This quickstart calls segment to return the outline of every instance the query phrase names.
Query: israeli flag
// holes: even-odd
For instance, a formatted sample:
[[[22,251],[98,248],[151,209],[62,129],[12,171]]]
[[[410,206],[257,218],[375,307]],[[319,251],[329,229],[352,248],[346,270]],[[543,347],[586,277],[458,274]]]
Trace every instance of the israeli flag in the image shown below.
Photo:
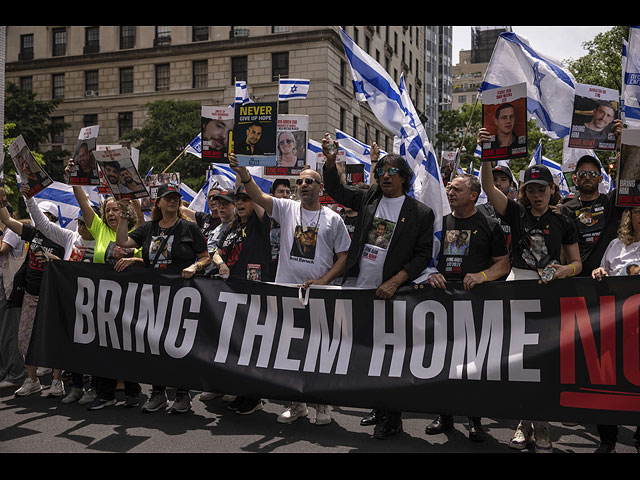
[[[640,26],[631,26],[629,32],[629,39],[627,44],[626,57],[623,51],[623,79],[621,99],[621,116],[625,124],[630,128],[640,128],[640,105],[639,101],[640,97]]]
[[[80,207],[74,195],[72,186],[58,182],[54,182],[33,197],[36,204],[46,201],[53,203],[58,208],[58,224],[62,227],[74,231],[77,229],[77,219],[80,214]],[[90,203],[94,206],[98,206],[101,200],[101,196],[98,192],[96,187],[82,187],[88,195]]]
[[[358,101],[366,101],[378,120],[397,137],[399,146],[397,150],[407,161],[414,172],[413,196],[431,208],[435,214],[433,248],[431,268],[436,268],[439,256],[443,217],[451,212],[442,181],[434,150],[419,119],[404,87],[404,77],[401,75],[401,84],[399,88],[381,65],[356,45],[350,37],[341,29],[340,33],[345,52],[351,68],[354,89]],[[425,271],[415,283],[426,280],[429,274]]]
[[[248,92],[247,85],[245,81],[235,81],[235,98],[234,103],[230,106],[234,106],[238,104],[244,105],[250,103],[254,103],[249,97]]]
[[[371,159],[370,155],[371,151],[371,146],[363,143],[353,137],[338,129],[335,130],[336,139],[339,144],[339,150],[345,152],[345,158],[348,163],[357,163],[364,164],[365,183],[370,184],[371,166]],[[380,159],[387,153],[380,149]]]
[[[527,110],[543,133],[553,139],[559,139],[569,134],[572,120],[576,80],[569,70],[558,61],[534,50],[526,39],[512,32],[502,32],[497,41],[483,81],[479,90],[483,91],[523,83],[527,83]]]
[[[293,99],[306,99],[309,90],[310,82],[308,79],[281,79],[279,81],[279,92],[278,101],[285,101]]]
[[[317,169],[317,160],[319,155],[322,155],[322,147],[320,142],[310,139],[308,139],[306,154],[306,163],[314,169]]]
[[[201,134],[200,132],[188,145],[185,150],[186,153],[190,153],[198,157],[199,158],[201,158],[202,147]]]
[[[197,194],[196,192],[187,185],[181,182],[180,187],[180,193],[182,196],[182,200],[186,201],[190,203],[193,201]]]

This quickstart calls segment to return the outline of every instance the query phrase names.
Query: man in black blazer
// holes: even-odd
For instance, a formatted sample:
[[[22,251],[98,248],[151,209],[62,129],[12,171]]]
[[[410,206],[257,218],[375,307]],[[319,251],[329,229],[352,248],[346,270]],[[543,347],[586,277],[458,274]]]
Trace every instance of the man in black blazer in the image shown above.
[[[335,166],[337,147],[332,150],[329,134],[325,134],[322,144],[326,161],[323,171],[323,178],[326,191],[337,202],[358,212],[358,218],[348,255],[343,281],[348,277],[355,278],[356,285],[365,288],[376,288],[376,295],[383,299],[391,299],[398,288],[413,281],[429,266],[432,256],[434,213],[429,207],[407,195],[414,175],[403,156],[392,154],[385,155],[379,162],[373,161],[377,154],[372,155],[372,166],[377,184],[366,190],[342,184]],[[375,425],[374,438],[386,438],[402,431],[401,412],[375,408],[369,415],[361,420],[361,425]],[[383,231],[387,241],[370,242],[370,233]],[[383,223],[385,228],[377,229]]]

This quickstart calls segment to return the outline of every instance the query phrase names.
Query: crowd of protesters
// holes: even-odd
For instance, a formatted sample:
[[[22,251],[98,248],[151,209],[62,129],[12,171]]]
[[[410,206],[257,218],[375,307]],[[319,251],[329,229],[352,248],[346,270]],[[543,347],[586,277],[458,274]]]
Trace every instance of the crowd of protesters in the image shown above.
[[[403,157],[392,153],[381,157],[374,143],[370,160],[374,179],[371,185],[343,185],[336,167],[336,142],[327,133],[321,142],[326,161],[321,172],[304,166],[296,180],[295,199],[288,179],[276,179],[269,195],[258,187],[247,168],[239,166],[235,155],[230,153],[230,166],[236,173],[236,187],[231,191],[212,187],[207,196],[210,213],[194,211],[183,205],[179,189],[170,183],[159,186],[150,221],[145,221],[138,201],[105,199],[99,209],[93,209],[82,187],[72,188],[81,210],[77,232],[57,226],[58,211],[52,203],[24,200],[32,220],[16,220],[11,204],[0,205],[0,261],[3,287],[0,292],[0,389],[14,388],[17,398],[38,393],[98,410],[114,404],[117,381],[70,371],[71,384],[65,389],[63,371],[54,368],[52,384],[43,388],[38,377],[39,366],[25,365],[45,264],[56,259],[107,264],[120,272],[132,268],[162,268],[186,278],[202,274],[222,279],[237,278],[300,286],[307,290],[312,285],[341,285],[372,289],[380,299],[389,299],[424,273],[432,260],[434,211],[408,194],[414,174]],[[537,279],[546,283],[562,278],[591,276],[597,281],[606,276],[638,274],[640,259],[640,207],[616,208],[613,195],[598,193],[602,167],[596,157],[586,155],[578,160],[572,180],[577,190],[572,198],[561,199],[549,169],[541,164],[528,167],[519,186],[508,167],[484,163],[479,177],[461,173],[445,184],[451,213],[443,218],[440,257],[425,282],[435,289],[446,289],[449,282],[460,282],[467,291],[487,281]],[[508,446],[521,450],[532,444],[537,452],[552,452],[548,422],[521,420]],[[402,413],[377,406],[373,397],[371,412],[360,420],[362,426],[374,426],[373,438],[385,439],[402,432]],[[200,401],[222,398],[236,414],[248,415],[263,408],[264,399],[202,391]],[[169,408],[164,386],[154,384],[141,412],[156,412]],[[597,452],[614,452],[619,428],[615,425],[597,425],[600,441]],[[286,424],[311,415],[307,404],[292,401],[276,420]],[[453,427],[455,412],[444,412],[425,428],[426,435],[438,435]],[[178,390],[170,412],[181,413],[189,411],[194,392]],[[138,383],[124,381],[125,407],[138,407],[141,388]],[[469,438],[476,443],[487,439],[480,417],[470,417]],[[314,424],[325,425],[332,421],[330,405],[315,405]],[[324,188],[336,203],[331,209],[319,201]],[[487,130],[478,131],[478,144],[488,140]],[[487,203],[477,205],[482,190],[486,193]],[[640,450],[640,429],[633,436]],[[74,164],[71,159],[66,167],[69,174]]]

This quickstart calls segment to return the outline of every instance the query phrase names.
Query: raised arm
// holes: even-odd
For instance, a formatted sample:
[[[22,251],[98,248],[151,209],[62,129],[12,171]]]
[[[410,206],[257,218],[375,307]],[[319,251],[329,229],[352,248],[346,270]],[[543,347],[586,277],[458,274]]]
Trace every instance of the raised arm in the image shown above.
[[[481,183],[489,201],[498,215],[505,215],[508,202],[508,198],[499,190],[493,185],[493,175],[492,168],[489,168],[491,164],[490,162],[483,162],[480,169]],[[489,140],[490,136],[488,130],[481,128],[478,133],[478,145]]]
[[[95,212],[92,207],[89,201],[87,194],[81,186],[74,185],[72,188],[75,197],[80,207],[84,221],[85,221],[87,228],[91,227],[95,214]],[[75,164],[71,158],[66,165],[65,170],[65,174],[68,178],[73,171],[73,167]]]
[[[23,224],[12,217],[11,216],[8,211],[5,204],[0,200],[0,221],[4,224],[11,230],[18,235],[22,235]],[[6,193],[3,187],[0,187],[0,199],[6,198]]]
[[[254,181],[250,173],[246,167],[238,165],[237,158],[233,152],[229,156],[229,166],[237,173],[238,179],[245,188],[247,193],[254,203],[263,208],[270,217],[272,215],[273,207],[273,197],[263,192]]]

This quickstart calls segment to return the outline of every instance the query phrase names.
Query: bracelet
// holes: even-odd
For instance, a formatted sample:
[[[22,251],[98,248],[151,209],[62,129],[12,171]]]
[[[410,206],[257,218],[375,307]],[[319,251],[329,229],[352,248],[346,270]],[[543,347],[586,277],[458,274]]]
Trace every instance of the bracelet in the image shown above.
[[[572,273],[567,276],[571,277],[574,276],[576,272],[576,269],[574,264],[572,263],[568,264],[571,265],[573,269]]]
[[[488,281],[487,277],[484,271],[479,272],[483,275],[484,279],[484,281]]]
[[[252,181],[252,177],[250,177],[249,180],[245,181],[241,179],[241,181],[243,184],[247,184],[251,182]]]

